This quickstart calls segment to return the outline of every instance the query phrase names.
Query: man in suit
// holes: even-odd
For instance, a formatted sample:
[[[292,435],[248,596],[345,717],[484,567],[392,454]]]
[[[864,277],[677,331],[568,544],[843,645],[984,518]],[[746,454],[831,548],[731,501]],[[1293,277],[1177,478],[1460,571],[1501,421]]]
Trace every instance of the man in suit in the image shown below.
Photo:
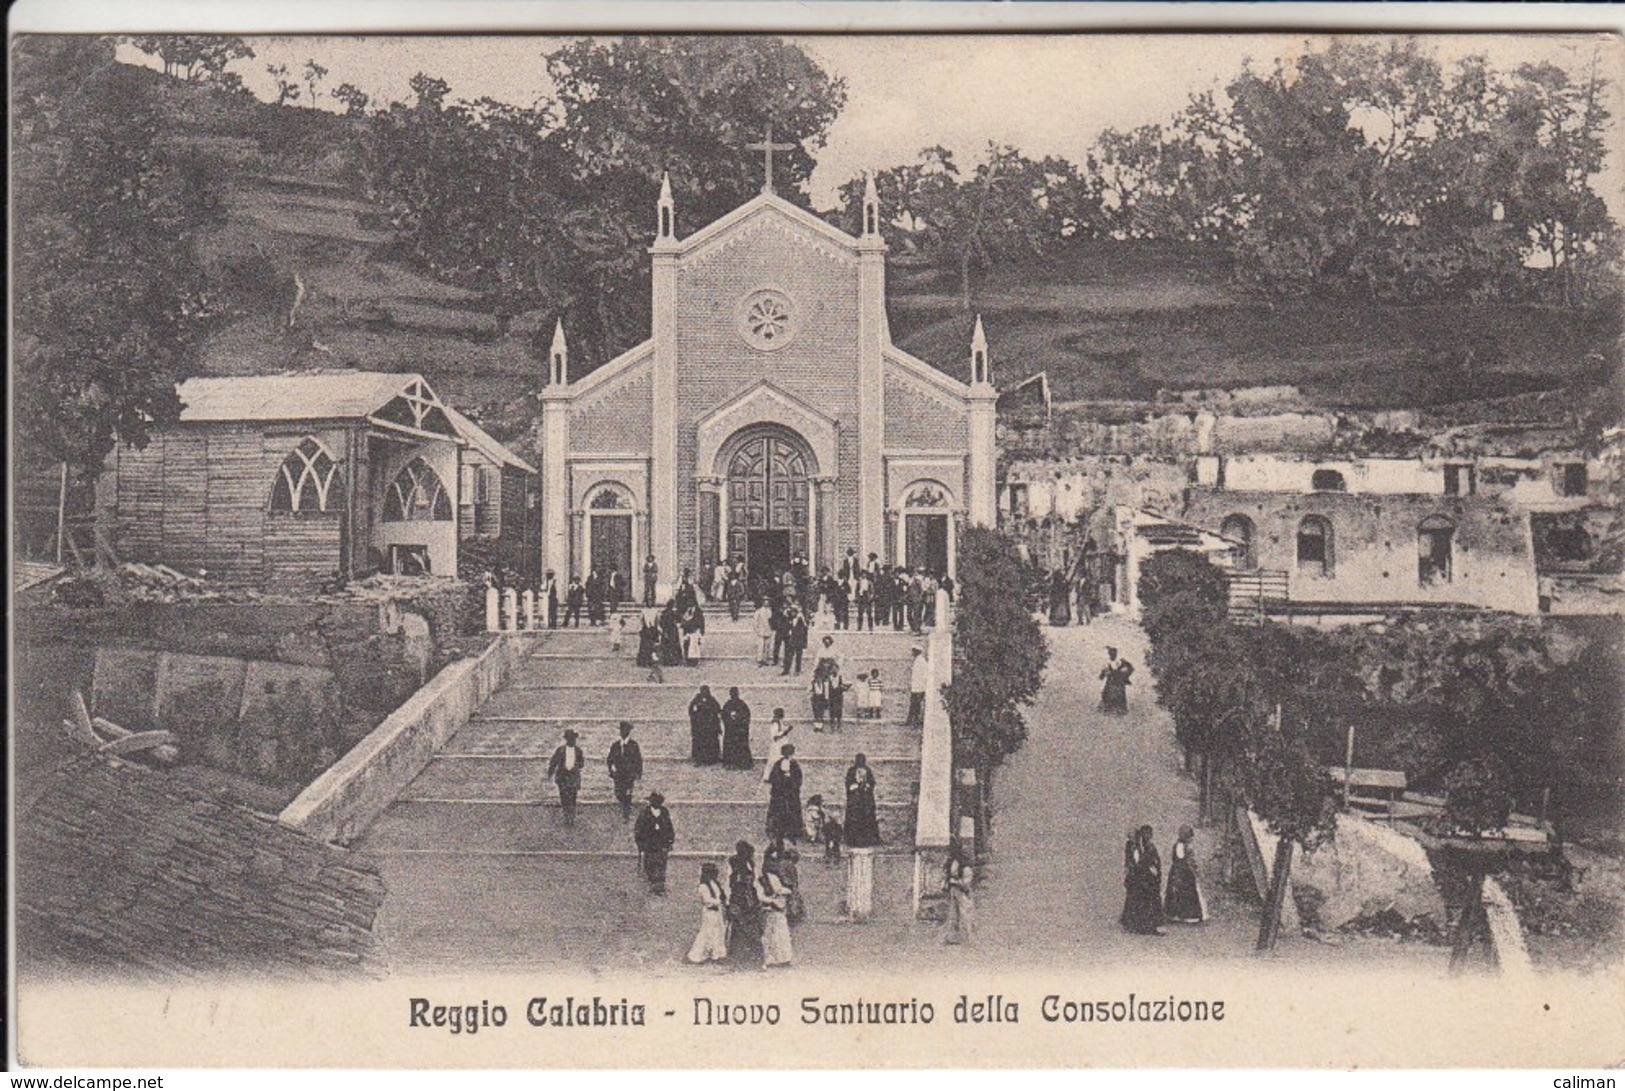
[[[624,822],[631,819],[634,787],[643,774],[643,762],[639,743],[631,737],[633,726],[628,720],[619,723],[620,738],[611,744],[607,757],[608,774],[614,785],[615,796],[620,805]]]
[[[555,572],[547,569],[540,594],[546,603],[548,628],[557,628],[560,597],[559,587]]]
[[[791,675],[793,666],[795,675],[800,675],[802,670],[802,661],[808,638],[808,625],[803,613],[793,605],[787,608],[784,620],[783,667],[780,675]]]
[[[570,827],[574,825],[576,806],[585,756],[576,743],[578,736],[576,731],[568,729],[563,732],[563,743],[554,751],[547,768],[547,778],[557,784],[564,826]]]
[[[669,810],[665,808],[663,795],[657,791],[649,795],[647,805],[639,815],[634,830],[634,838],[651,892],[658,895],[666,894],[667,861],[675,841],[675,828]]]

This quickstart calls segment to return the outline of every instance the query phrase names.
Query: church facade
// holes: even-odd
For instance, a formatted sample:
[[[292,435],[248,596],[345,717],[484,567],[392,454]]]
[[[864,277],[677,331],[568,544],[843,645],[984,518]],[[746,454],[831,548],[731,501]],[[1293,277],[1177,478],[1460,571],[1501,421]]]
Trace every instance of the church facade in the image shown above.
[[[578,381],[570,381],[565,331],[556,330],[543,393],[541,523],[543,565],[562,578],[612,564],[639,582],[645,556],[656,558],[663,592],[683,570],[706,571],[720,560],[742,559],[753,573],[779,573],[799,553],[816,569],[836,566],[847,551],[933,572],[953,572],[958,529],[995,523],[995,394],[980,320],[971,345],[971,382],[965,384],[891,345],[885,306],[885,254],[873,182],[865,194],[861,234],[853,237],[768,191],[685,238],[677,237],[670,183],[662,184],[652,262],[652,337]]]

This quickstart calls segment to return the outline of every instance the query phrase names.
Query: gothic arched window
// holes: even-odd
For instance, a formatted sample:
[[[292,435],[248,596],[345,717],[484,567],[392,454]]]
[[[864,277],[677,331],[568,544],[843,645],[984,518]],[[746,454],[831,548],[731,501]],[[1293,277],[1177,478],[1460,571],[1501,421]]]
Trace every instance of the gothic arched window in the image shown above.
[[[399,473],[386,491],[383,518],[386,522],[421,521],[443,521],[452,519],[451,504],[438,475],[420,456],[408,463]]]
[[[1323,516],[1309,515],[1300,522],[1296,537],[1296,557],[1299,570],[1320,575],[1331,575],[1334,570],[1335,559],[1332,526]]]
[[[312,437],[305,437],[284,459],[273,481],[269,507],[272,512],[306,513],[334,511],[342,502],[343,488],[338,465],[319,441]]]

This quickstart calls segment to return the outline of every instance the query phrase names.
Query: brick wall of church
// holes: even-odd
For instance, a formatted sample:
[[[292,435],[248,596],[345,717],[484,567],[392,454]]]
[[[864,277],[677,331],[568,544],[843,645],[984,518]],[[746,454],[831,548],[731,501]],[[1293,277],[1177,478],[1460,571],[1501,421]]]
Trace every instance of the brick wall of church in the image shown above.
[[[627,376],[610,380],[602,387],[585,396],[571,412],[571,447],[577,452],[640,452],[650,450],[652,428],[652,377],[647,362]]]
[[[764,378],[839,422],[839,467],[819,467],[819,473],[838,473],[836,538],[841,542],[856,541],[858,500],[857,461],[858,341],[857,261],[805,228],[771,215],[761,215],[738,227],[729,236],[684,262],[677,272],[678,524],[682,564],[693,564],[692,545],[697,539],[695,474],[712,472],[712,467],[695,467],[695,425],[701,417]],[[754,349],[740,337],[738,316],[744,298],[762,288],[778,288],[792,300],[793,338],[783,347],[770,352]]]
[[[950,400],[930,390],[924,382],[899,374],[895,366],[888,366],[884,389],[886,419],[884,447],[936,450],[967,450],[969,446],[969,423],[963,403]]]

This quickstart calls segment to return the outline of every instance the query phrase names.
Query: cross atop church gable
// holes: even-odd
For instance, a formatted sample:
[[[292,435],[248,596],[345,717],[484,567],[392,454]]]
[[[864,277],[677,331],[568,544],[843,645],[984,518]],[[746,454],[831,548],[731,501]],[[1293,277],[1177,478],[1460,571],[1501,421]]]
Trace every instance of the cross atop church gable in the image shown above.
[[[790,151],[797,147],[797,143],[774,143],[773,138],[773,126],[771,120],[766,125],[763,141],[745,145],[748,150],[763,151],[765,160],[763,194],[770,194],[774,192],[773,177],[773,151]]]

